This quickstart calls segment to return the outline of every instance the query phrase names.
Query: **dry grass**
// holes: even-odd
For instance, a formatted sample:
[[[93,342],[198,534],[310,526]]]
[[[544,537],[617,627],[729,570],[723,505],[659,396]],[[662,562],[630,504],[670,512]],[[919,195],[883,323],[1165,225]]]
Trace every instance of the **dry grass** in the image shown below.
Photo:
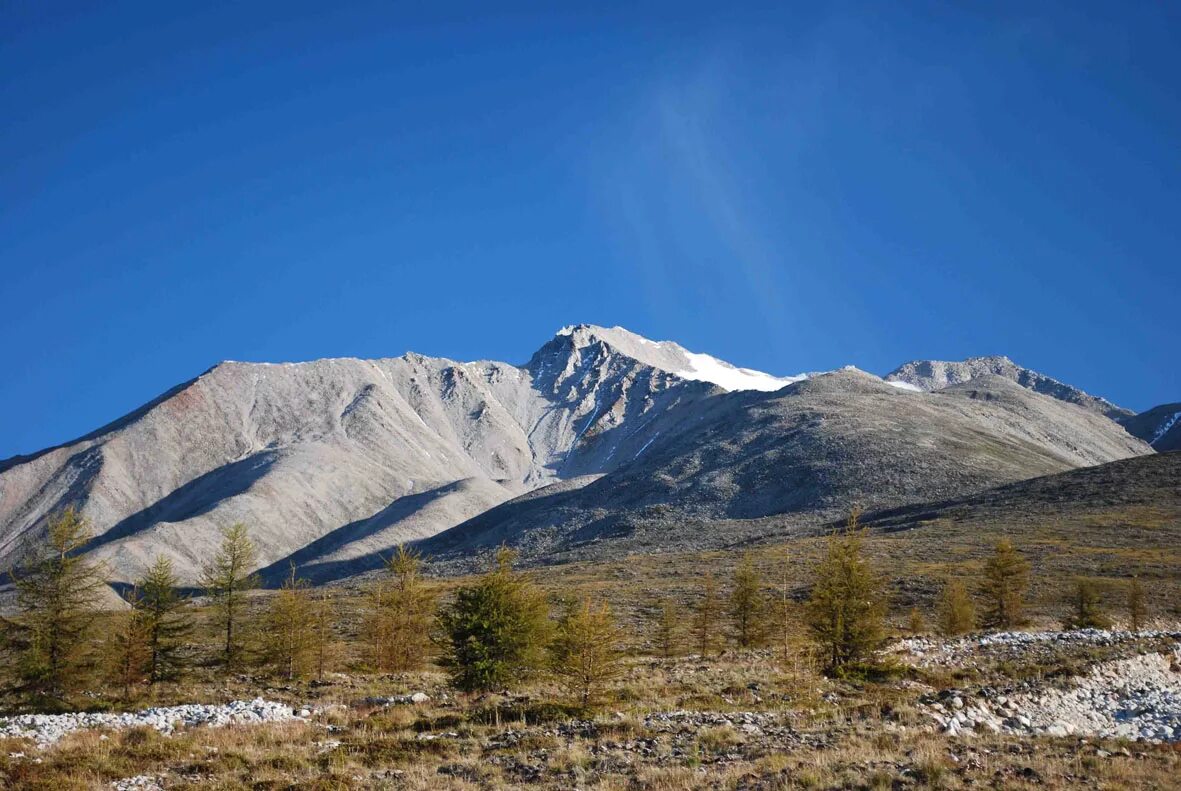
[[[214,641],[208,635],[194,653],[195,666],[180,684],[161,686],[126,702],[99,684],[73,702],[79,708],[131,708],[185,702],[218,702],[260,696],[303,705],[337,705],[308,723],[193,730],[168,737],[142,730],[105,734],[79,732],[44,752],[18,741],[0,741],[0,787],[94,790],[135,775],[160,776],[167,788],[278,789],[583,787],[596,789],[995,788],[1175,788],[1181,753],[1166,747],[1133,747],[1130,756],[1097,757],[1098,746],[1114,754],[1123,745],[1047,739],[1017,741],[985,736],[957,743],[931,733],[914,704],[923,689],[1076,672],[1108,654],[1084,648],[1025,664],[983,664],[968,671],[927,670],[876,683],[836,683],[818,675],[795,610],[775,630],[772,646],[761,651],[661,660],[650,657],[652,618],[657,601],[668,595],[687,609],[696,599],[701,568],[727,581],[737,552],[642,555],[623,561],[537,569],[536,580],[556,595],[588,590],[610,601],[632,637],[627,671],[613,689],[613,700],[588,726],[569,727],[580,715],[546,680],[537,680],[511,695],[479,698],[453,695],[440,671],[386,676],[369,671],[362,630],[363,585],[354,583],[329,589],[339,621],[337,654],[332,673],[320,684],[279,682],[259,670],[227,678],[214,666],[203,664]],[[1081,574],[1100,581],[1117,616],[1125,578],[1141,573],[1157,616],[1181,598],[1181,529],[1175,515],[1141,509],[1091,514],[1077,521],[1037,520],[1001,526],[944,519],[907,532],[872,535],[866,549],[890,581],[898,628],[911,605],[929,613],[940,582],[947,574],[972,574],[1004,531],[1033,561],[1032,613],[1040,623],[1057,623],[1069,582]],[[752,554],[772,594],[785,577],[792,601],[802,600],[823,543],[817,537],[755,547]],[[682,729],[648,727],[645,714],[686,709],[707,712],[757,712],[778,718],[784,730],[768,737],[718,723]],[[383,709],[364,702],[366,698],[419,691],[432,695],[430,704]],[[459,580],[440,581],[445,596]]]

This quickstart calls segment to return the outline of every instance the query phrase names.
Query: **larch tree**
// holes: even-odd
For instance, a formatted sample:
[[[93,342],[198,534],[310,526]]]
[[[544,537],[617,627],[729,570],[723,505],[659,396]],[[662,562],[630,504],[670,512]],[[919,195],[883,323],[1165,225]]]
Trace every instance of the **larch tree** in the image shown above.
[[[92,665],[91,636],[99,606],[99,598],[106,583],[106,566],[88,561],[81,553],[92,537],[86,520],[73,509],[67,509],[50,520],[43,544],[27,546],[18,567],[9,572],[17,592],[17,613],[12,620],[11,646],[16,652],[15,670],[24,691],[34,696],[59,700],[82,681],[86,670]]]
[[[958,579],[948,579],[941,590],[937,607],[938,627],[940,633],[945,636],[954,636],[973,631],[976,623],[976,612],[975,605],[964,583]]]
[[[848,668],[872,659],[884,639],[885,600],[883,583],[863,555],[863,537],[858,522],[858,514],[855,510],[849,517],[846,531],[829,536],[824,557],[815,568],[815,582],[805,609],[805,619],[814,639],[822,653],[826,672],[842,676]]]
[[[655,644],[661,658],[668,660],[677,654],[680,642],[681,614],[679,610],[671,599],[665,598],[659,602],[655,617]]]
[[[621,634],[607,602],[596,603],[584,597],[569,603],[557,626],[555,637],[549,647],[551,669],[565,688],[573,695],[583,709],[591,708],[600,702],[608,685],[622,674]]]
[[[132,603],[145,625],[148,648],[148,683],[153,684],[174,680],[178,677],[183,666],[182,652],[193,625],[188,599],[178,594],[179,581],[169,558],[159,555],[137,585],[138,596]]]
[[[786,567],[782,570],[778,606],[777,626],[779,631],[779,639],[783,665],[786,667],[792,660],[791,639],[793,631],[793,603],[789,594],[789,582],[788,573]]]
[[[149,679],[150,650],[148,625],[143,611],[139,607],[140,596],[137,588],[133,588],[125,595],[130,607],[125,611],[109,616],[106,631],[106,641],[108,661],[108,677],[121,687],[123,699],[128,700],[132,697],[132,691]]]
[[[734,584],[729,603],[729,611],[734,638],[738,646],[742,648],[758,647],[766,641],[768,607],[767,600],[762,591],[762,578],[750,555],[745,553],[737,566],[734,575]]]
[[[313,654],[315,680],[322,681],[329,665],[336,657],[337,644],[334,638],[335,633],[332,603],[326,593],[320,592],[312,598],[309,628]]]
[[[436,597],[421,575],[421,556],[417,553],[399,545],[395,554],[386,563],[386,577],[376,583],[370,594],[369,631],[375,666],[385,672],[405,672],[420,669],[425,663],[429,654],[431,628],[434,616]]]
[[[984,567],[981,591],[984,602],[983,622],[987,627],[1000,629],[1010,629],[1024,624],[1024,597],[1029,585],[1030,564],[1015,548],[1010,540],[1003,539],[997,543],[993,556],[989,558]]]
[[[701,657],[705,659],[715,647],[717,642],[717,624],[719,608],[717,585],[712,573],[707,572],[703,578],[700,597],[694,609],[691,626],[695,644]]]
[[[222,529],[222,541],[214,557],[203,569],[201,584],[210,599],[215,621],[223,636],[221,653],[223,666],[228,670],[236,668],[242,660],[244,651],[244,630],[246,611],[246,591],[257,586],[257,578],[250,572],[256,564],[256,552],[245,525],[239,523]]]
[[[926,623],[921,611],[916,605],[909,611],[907,619],[907,630],[912,634],[917,635],[926,631]]]
[[[309,594],[307,582],[297,576],[293,563],[289,573],[279,591],[271,600],[263,618],[263,652],[266,662],[288,680],[302,677],[314,668],[315,658],[313,624],[313,603]]]
[[[548,616],[548,604],[543,592],[528,576],[513,570],[514,552],[503,547],[497,552],[493,568],[473,582],[457,589],[454,600],[440,610],[439,621],[444,654],[440,662],[449,671],[453,685],[464,691],[493,691],[519,682],[544,666],[551,625]]]
[[[1063,626],[1067,629],[1085,629],[1089,628],[1104,629],[1110,626],[1111,622],[1104,612],[1100,592],[1097,586],[1093,581],[1081,577],[1076,580],[1069,602],[1071,607],[1069,614],[1063,619]]]
[[[1139,632],[1144,626],[1147,615],[1147,610],[1144,591],[1138,576],[1133,576],[1128,586],[1127,595],[1127,606],[1130,629],[1135,632]]]

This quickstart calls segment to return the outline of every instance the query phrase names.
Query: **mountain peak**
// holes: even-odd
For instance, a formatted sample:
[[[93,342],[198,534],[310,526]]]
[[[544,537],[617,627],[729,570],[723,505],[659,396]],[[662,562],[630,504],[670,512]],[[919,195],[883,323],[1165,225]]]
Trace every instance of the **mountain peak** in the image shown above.
[[[887,382],[900,383],[928,392],[962,384],[981,377],[996,376],[1007,379],[1024,388],[1065,401],[1116,420],[1132,415],[1131,411],[1118,406],[1103,398],[1091,395],[1080,389],[1018,364],[1003,355],[969,357],[962,361],[916,360],[904,364],[884,377]]]
[[[708,382],[728,391],[752,390],[775,391],[806,378],[807,374],[779,377],[757,370],[739,367],[707,354],[691,352],[673,341],[654,341],[619,326],[608,328],[590,324],[576,324],[560,328],[555,339],[568,337],[575,348],[581,349],[597,343],[603,343],[618,353],[685,380]]]

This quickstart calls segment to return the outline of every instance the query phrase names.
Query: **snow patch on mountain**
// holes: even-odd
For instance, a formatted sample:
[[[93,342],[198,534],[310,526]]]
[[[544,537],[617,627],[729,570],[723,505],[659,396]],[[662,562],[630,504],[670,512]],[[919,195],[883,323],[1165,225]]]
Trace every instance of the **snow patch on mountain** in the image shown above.
[[[923,388],[905,381],[890,380],[886,380],[886,384],[890,385],[901,390],[913,392],[924,392]]]
[[[729,391],[775,391],[794,383],[809,378],[808,374],[779,377],[757,370],[738,367],[707,354],[691,352],[673,341],[653,341],[620,327],[605,328],[592,325],[568,325],[558,331],[557,336],[569,336],[577,346],[600,341],[607,343],[618,351],[643,363],[667,372],[686,380],[708,382]]]
[[[808,377],[804,375],[784,377],[776,377],[760,371],[744,368],[739,368],[706,354],[684,352],[691,367],[687,370],[680,370],[671,372],[685,379],[710,382],[730,391],[742,390],[775,391]]]
[[[1173,414],[1160,425],[1149,442],[1149,444],[1155,446],[1173,427],[1181,417],[1181,410]]]

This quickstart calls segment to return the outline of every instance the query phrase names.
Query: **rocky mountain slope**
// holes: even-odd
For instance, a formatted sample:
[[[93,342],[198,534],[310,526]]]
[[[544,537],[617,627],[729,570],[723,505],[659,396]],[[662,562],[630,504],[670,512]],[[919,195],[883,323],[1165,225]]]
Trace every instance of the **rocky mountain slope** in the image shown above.
[[[421,543],[422,550],[444,561],[505,543],[519,547],[527,559],[544,557],[596,542],[664,528],[664,548],[694,548],[702,545],[700,538],[678,528],[687,521],[707,525],[711,520],[756,519],[774,514],[841,511],[854,502],[868,508],[934,500],[980,490],[1003,483],[1139,455],[1151,450],[1105,417],[1024,388],[1002,376],[986,376],[930,393],[900,390],[871,375],[848,369],[809,378],[774,393],[739,393],[689,408],[698,417],[690,430],[654,438],[642,457],[580,487],[558,486],[514,499]]]
[[[1181,452],[1147,455],[1020,481],[965,496],[866,513],[861,521],[868,526],[885,530],[905,530],[942,521],[953,521],[973,525],[1012,529],[1016,525],[1032,524],[1040,526],[1059,521],[1074,525],[1076,533],[1084,525],[1097,522],[1103,515],[1112,515],[1121,527],[1150,512],[1176,527],[1181,516]]]
[[[985,375],[1001,376],[1035,392],[1050,396],[1069,403],[1073,403],[1116,420],[1134,415],[1132,411],[1116,405],[1103,398],[1090,395],[1081,390],[1040,373],[1018,365],[1005,356],[970,357],[959,362],[925,360],[908,362],[885,376],[886,381],[905,383],[926,392],[936,391],[952,385],[961,384]]]
[[[109,560],[120,580],[135,574],[159,551],[171,556],[184,577],[192,580],[217,541],[217,527],[239,521],[249,524],[263,565],[281,564],[297,550],[331,559],[434,534],[504,499],[556,480],[607,471],[633,456],[657,433],[674,433],[685,412],[675,408],[724,392],[707,382],[688,381],[618,352],[596,333],[583,327],[560,333],[523,367],[493,362],[460,363],[413,354],[382,360],[333,359],[297,364],[222,363],[123,419],[73,443],[0,465],[0,563],[13,561],[26,537],[36,537],[50,513],[69,505],[77,506],[96,528],[95,552]]]
[[[998,375],[922,393],[929,378],[889,382],[853,369],[813,376],[774,377],[615,328],[565,327],[521,366],[487,361],[464,363],[412,354],[379,360],[332,359],[296,364],[222,363],[114,423],[71,443],[0,463],[0,566],[17,561],[25,540],[38,538],[49,515],[66,506],[77,507],[97,530],[91,550],[110,563],[116,581],[132,580],[158,552],[171,557],[184,580],[192,581],[218,541],[217,528],[239,521],[249,525],[265,578],[278,578],[292,561],[323,580],[370,568],[398,542],[427,540],[456,527],[423,548],[453,554],[505,540],[537,550],[608,537],[635,519],[653,515],[740,518],[841,508],[854,499],[885,506],[959,494],[999,483],[1150,452],[1150,448],[1095,412],[1032,392]]]
[[[1181,403],[1171,403],[1157,406],[1142,413],[1121,419],[1121,423],[1130,433],[1146,442],[1159,452],[1181,450]]]

